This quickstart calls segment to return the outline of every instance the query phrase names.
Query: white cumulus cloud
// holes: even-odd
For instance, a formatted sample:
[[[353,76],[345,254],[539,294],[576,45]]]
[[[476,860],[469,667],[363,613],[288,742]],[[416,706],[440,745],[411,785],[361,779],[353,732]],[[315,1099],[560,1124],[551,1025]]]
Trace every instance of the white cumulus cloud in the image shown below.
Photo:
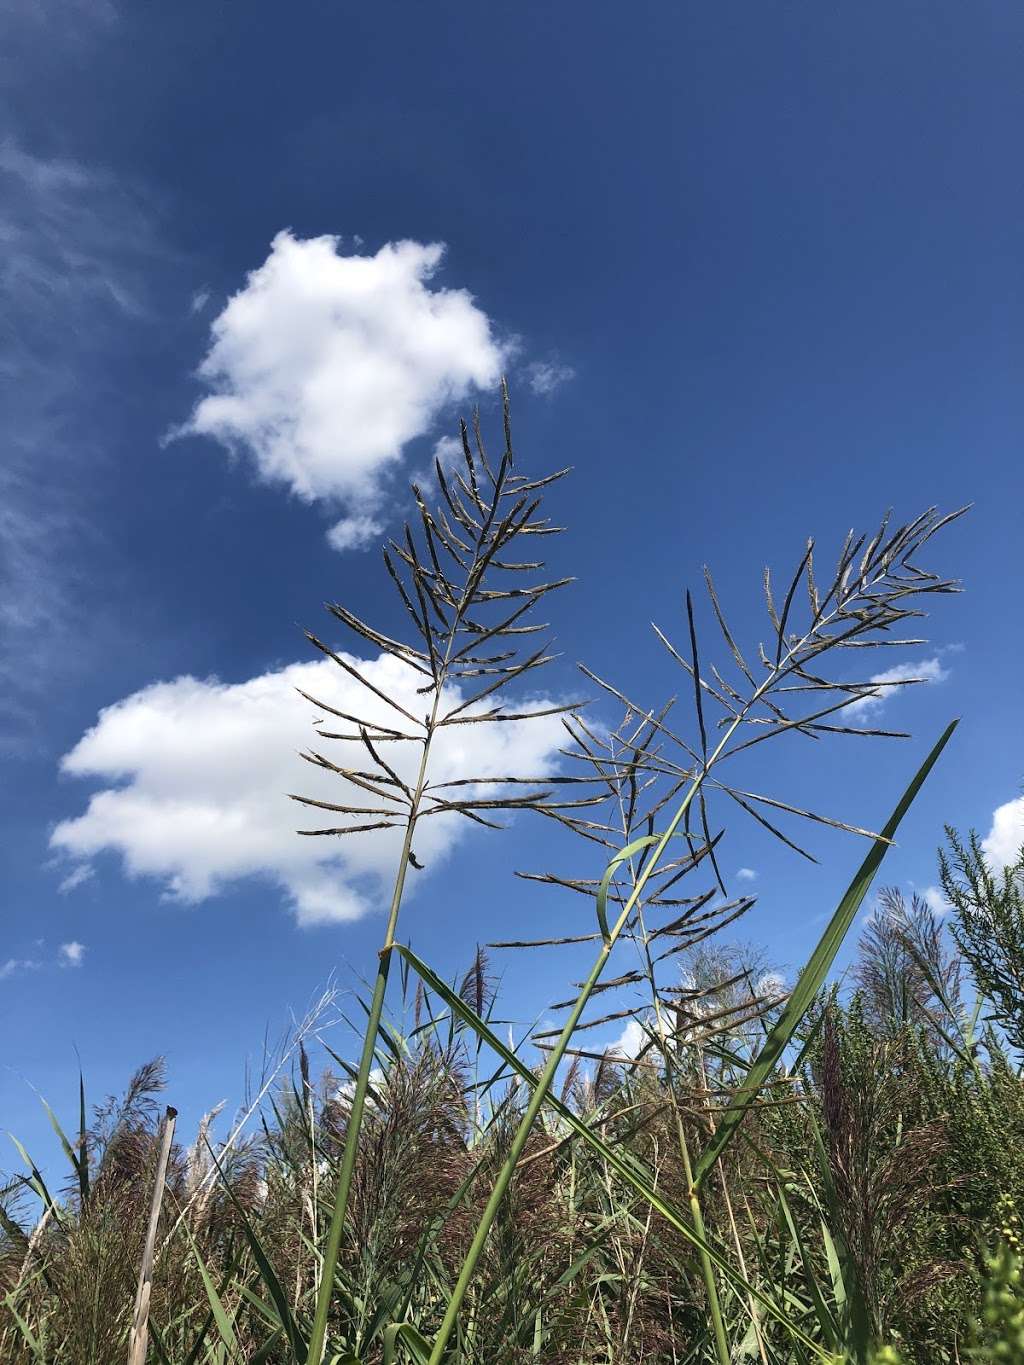
[[[83,962],[85,951],[85,945],[75,940],[59,945],[58,958],[61,966],[70,967],[79,967]]]
[[[1024,842],[1024,795],[1000,806],[993,813],[992,825],[988,834],[982,842],[982,848],[991,862],[1001,869],[1018,862]]]
[[[749,882],[756,880],[758,876],[758,872],[754,869],[747,867],[740,867],[736,874],[737,880]]]
[[[843,709],[839,716],[862,715],[876,710],[893,694],[903,690],[913,680],[934,684],[946,681],[950,675],[937,656],[912,663],[901,663],[872,676],[870,680],[877,687],[873,694],[860,697]]]
[[[634,1060],[649,1040],[650,1034],[638,1019],[630,1019],[625,1026],[617,1040],[606,1048],[608,1055]]]
[[[949,913],[951,908],[940,887],[929,885],[920,889],[917,893],[928,906],[934,915],[941,917]]]
[[[327,532],[327,539],[332,548],[341,551],[366,548],[384,532],[384,525],[371,516],[363,514],[342,518]]]
[[[274,238],[267,260],[252,273],[211,324],[211,346],[197,373],[209,391],[177,434],[202,434],[250,455],[262,480],[283,485],[302,500],[341,507],[348,516],[330,534],[331,543],[340,550],[362,544],[359,532],[381,507],[388,477],[409,442],[430,432],[439,416],[452,404],[495,386],[509,349],[497,339],[489,319],[467,291],[433,284],[444,254],[443,244],[402,241],[384,244],[373,256],[346,251],[339,236],[298,239],[286,230]]]
[[[316,713],[296,688],[339,710],[394,725],[395,713],[327,658],[294,664],[235,684],[186,676],[148,686],[102,711],[96,724],[61,761],[66,774],[100,779],[104,787],[92,795],[84,812],[55,826],[52,848],[83,863],[105,850],[119,853],[128,876],[157,878],[170,898],[198,904],[239,879],[261,875],[281,887],[301,924],[351,920],[380,904],[382,882],[394,869],[402,832],[395,828],[342,837],[300,837],[295,829],[346,823],[346,817],[298,806],[286,799],[289,792],[336,802],[362,804],[361,795],[335,776],[302,761],[297,752],[315,747],[339,765],[365,770],[370,760],[359,742],[319,740],[312,724]],[[562,732],[557,715],[522,722],[444,727],[435,739],[429,776],[435,782],[461,777],[539,776],[553,770]],[[366,661],[344,655],[372,683],[417,715],[426,705],[415,689],[422,677],[387,654]],[[414,851],[429,873],[468,828],[462,818],[447,813],[423,819],[417,831]],[[393,744],[386,757],[404,780],[414,781],[419,746]]]

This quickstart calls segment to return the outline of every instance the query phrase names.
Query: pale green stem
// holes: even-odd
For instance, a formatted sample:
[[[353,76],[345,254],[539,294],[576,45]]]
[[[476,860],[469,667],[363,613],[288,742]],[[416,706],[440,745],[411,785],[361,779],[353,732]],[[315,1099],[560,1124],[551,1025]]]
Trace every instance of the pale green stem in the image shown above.
[[[675,1122],[677,1141],[683,1166],[694,1227],[703,1242],[707,1241],[700,1200],[693,1183],[692,1165],[676,1092],[676,1071],[670,1051],[661,1002],[657,992],[644,925],[644,949],[649,969],[648,977],[651,986],[662,1055],[665,1062],[670,1100]],[[712,1320],[718,1365],[730,1365],[730,1352],[713,1265],[707,1252],[702,1246],[698,1253],[707,1295],[710,1315]]]
[[[402,847],[383,944],[379,954],[379,961],[358,1070],[346,1128],[346,1140],[339,1174],[334,1207],[322,1264],[322,1272],[307,1357],[308,1365],[320,1365],[324,1354],[328,1315],[358,1149],[358,1141],[383,1010],[391,959],[416,822],[425,784],[428,759],[441,694],[438,686],[431,716],[427,724],[420,766]]]
[[[466,1256],[429,1358],[428,1365],[440,1364],[497,1213],[538,1115],[549,1093],[557,1071],[589,999],[602,974],[612,949],[641,897],[645,886],[713,766],[723,754],[736,731],[749,713],[778,679],[789,669],[791,661],[806,642],[807,635],[782,653],[774,666],[730,723],[710,757],[705,756],[701,768],[642,871],[614,926],[609,931],[591,971],[539,1078]],[[819,631],[840,608],[838,603],[832,614],[814,625]]]
[[[535,1087],[493,1191],[483,1212],[449,1302],[429,1359],[429,1365],[439,1365],[496,1216],[535,1122],[553,1083],[556,1073],[591,995],[603,972],[611,952],[642,894],[665,849],[677,830],[711,767],[723,751],[740,722],[738,716],[725,732],[714,752],[706,761],[658,842],[601,949]]]

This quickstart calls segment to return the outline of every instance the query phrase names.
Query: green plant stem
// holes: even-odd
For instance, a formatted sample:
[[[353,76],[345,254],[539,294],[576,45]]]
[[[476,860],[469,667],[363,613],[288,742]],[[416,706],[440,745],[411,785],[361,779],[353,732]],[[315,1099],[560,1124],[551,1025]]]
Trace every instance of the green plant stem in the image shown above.
[[[677,1076],[675,1062],[672,1056],[661,1000],[658,994],[654,969],[642,906],[638,906],[638,920],[643,942],[643,959],[646,977],[650,986],[657,1031],[658,1044],[666,1070],[666,1081],[675,1125],[677,1142],[686,1180],[691,1213],[695,1229],[702,1240],[707,1241],[699,1196],[693,1182],[692,1164],[677,1096]],[[713,1264],[706,1250],[702,1246],[698,1252],[713,1328],[718,1365],[730,1365],[731,1357]]]
[[[717,1358],[720,1365],[730,1365],[731,1356],[713,1267],[707,1252],[702,1249],[699,1254],[709,1305],[709,1310],[713,1325]],[[678,1108],[674,1105],[676,1112],[677,1134],[687,1185],[691,1216],[696,1232],[706,1242],[707,1237],[699,1195],[693,1184],[692,1164]]]
[[[677,830],[711,767],[726,747],[741,720],[737,717],[723,735],[713,754],[703,764],[640,874],[615,923],[606,934],[602,947],[541,1074],[516,1133],[507,1157],[478,1225],[449,1302],[429,1359],[429,1365],[440,1365],[447,1345],[493,1224],[538,1115],[546,1099],[564,1055],[591,995],[603,972],[611,952],[639,900],[665,849]]]
[[[435,729],[440,697],[438,686],[431,715],[426,727],[421,760],[395,881],[384,939],[382,944],[359,1065],[346,1128],[346,1138],[335,1197],[335,1202],[323,1257],[321,1277],[307,1355],[307,1365],[320,1365],[324,1354],[328,1315],[358,1149],[358,1141],[384,1004],[392,954],[417,818],[425,784],[429,753]]]
[[[454,1288],[427,1365],[440,1364],[492,1226],[538,1114],[544,1103],[577,1025],[615,945],[669,843],[715,762],[722,754],[742,720],[770,686],[781,670],[777,666],[731,723],[711,755],[707,757],[640,874],[615,924],[606,929],[602,921],[603,945],[540,1076],[480,1221]],[[801,993],[816,992],[861,901],[902,818],[956,726],[954,721],[937,742],[861,867],[804,972],[779,1024],[774,1027],[744,1087],[696,1167],[692,1184],[697,1186],[726,1146],[739,1121],[782,1052],[810,1001],[800,1001]],[[606,869],[606,880],[622,858],[621,854]],[[599,920],[605,915],[600,895],[598,899]]]

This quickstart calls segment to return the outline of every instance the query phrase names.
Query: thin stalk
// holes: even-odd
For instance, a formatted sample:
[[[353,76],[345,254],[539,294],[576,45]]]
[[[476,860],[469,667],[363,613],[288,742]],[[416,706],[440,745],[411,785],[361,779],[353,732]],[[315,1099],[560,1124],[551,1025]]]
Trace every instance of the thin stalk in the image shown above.
[[[165,1185],[167,1168],[173,1137],[177,1112],[173,1107],[167,1107],[161,1134],[161,1142],[154,1182],[147,1233],[142,1256],[129,1341],[128,1365],[144,1365],[147,1353],[149,1314],[156,1238]]]
[[[720,1365],[730,1365],[731,1355],[725,1328],[713,1267],[707,1252],[701,1249],[700,1257],[714,1333],[717,1358]],[[705,1242],[707,1237],[699,1195],[694,1187],[692,1165],[681,1119],[676,1106],[677,1135],[687,1184],[691,1216],[695,1230]]]
[[[595,962],[571,1011],[535,1087],[497,1181],[481,1217],[449,1302],[429,1359],[429,1365],[440,1364],[491,1229],[535,1122],[551,1088],[558,1068],[595,987],[599,982],[611,952],[642,894],[665,849],[683,821],[710,768],[727,745],[740,722],[737,717],[723,735],[712,755],[695,778],[640,874],[614,925],[610,928]]]
[[[658,1045],[666,1068],[666,1080],[676,1131],[676,1138],[685,1175],[691,1214],[695,1229],[703,1241],[708,1241],[699,1196],[693,1184],[691,1160],[678,1100],[675,1061],[671,1053],[661,999],[657,990],[654,967],[642,906],[638,910],[638,927],[640,931],[645,972],[650,987],[657,1028]],[[731,1356],[713,1264],[706,1250],[702,1246],[698,1253],[713,1327],[716,1353],[719,1365],[730,1365]]]
[[[694,1186],[692,1164],[676,1093],[676,1081],[674,1064],[670,1056],[660,999],[657,994],[652,975],[651,981],[662,1054],[666,1064],[668,1089],[676,1128],[676,1136],[686,1181],[691,1214],[695,1229],[703,1241],[708,1241],[699,1196]],[[707,1295],[714,1333],[716,1353],[720,1365],[730,1365],[731,1357],[713,1265],[707,1251],[702,1247],[698,1253]]]
[[[741,1274],[744,1280],[749,1282],[749,1276],[724,1167],[720,1162],[718,1169],[722,1191]],[[753,1296],[748,1296],[748,1304],[762,1365],[768,1365],[760,1319],[760,1311]],[[703,1049],[698,1045],[698,1056],[702,1081],[706,1092],[709,1092],[710,1081],[706,1068]],[[709,1112],[708,1123],[713,1136],[716,1127],[714,1117]]]
[[[436,688],[432,711],[426,726],[422,755],[397,871],[383,943],[379,955],[379,961],[358,1070],[346,1127],[346,1140],[339,1174],[334,1207],[322,1263],[321,1277],[307,1355],[308,1365],[320,1365],[324,1354],[328,1316],[358,1149],[358,1142],[383,1010],[392,954],[417,818],[425,784],[430,748],[435,731],[441,691],[440,685]]]
[[[603,938],[602,947],[542,1071],[465,1258],[427,1364],[440,1364],[498,1211],[535,1122],[553,1084],[555,1075],[591,996],[602,975],[610,954],[643,894],[646,885],[713,766],[722,757],[740,725],[777,682],[798,665],[799,653],[810,636],[806,635],[783,650],[781,629],[780,646],[775,662],[735,715],[710,755],[705,751],[700,767],[666,829],[658,839],[613,927],[606,926],[600,895],[597,903]],[[919,786],[952,731],[948,730],[916,780]],[[704,728],[700,705],[701,680],[695,666],[693,670],[698,714],[704,739]],[[827,617],[819,614],[812,629],[819,632],[841,608],[839,603]],[[903,812],[901,808],[885,838],[888,843]],[[605,873],[608,878],[620,858],[615,858]],[[916,786],[903,799],[907,805],[913,797]],[[880,861],[883,844],[872,850]],[[706,1169],[709,1159],[706,1152],[701,1162]],[[700,1172],[695,1173],[699,1184]]]

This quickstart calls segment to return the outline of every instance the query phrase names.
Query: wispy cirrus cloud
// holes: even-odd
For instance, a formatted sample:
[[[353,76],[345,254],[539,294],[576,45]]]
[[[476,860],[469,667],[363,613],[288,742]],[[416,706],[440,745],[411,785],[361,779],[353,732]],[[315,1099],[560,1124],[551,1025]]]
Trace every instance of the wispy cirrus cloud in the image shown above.
[[[546,361],[535,361],[527,365],[526,370],[527,382],[534,393],[545,397],[552,394],[575,377],[575,370],[570,366],[556,359],[550,359]]]
[[[0,434],[5,455],[0,463],[0,748],[17,749],[28,743],[40,687],[45,683],[60,627],[81,595],[82,552],[95,534],[83,468],[106,457],[90,417],[94,394],[109,381],[124,332],[150,318],[149,281],[155,259],[165,257],[150,212],[112,176],[69,159],[37,156],[9,138],[0,143]]]
[[[0,962],[0,981],[9,979],[24,972],[38,970],[42,964],[36,960],[30,959],[17,959],[12,957]]]

